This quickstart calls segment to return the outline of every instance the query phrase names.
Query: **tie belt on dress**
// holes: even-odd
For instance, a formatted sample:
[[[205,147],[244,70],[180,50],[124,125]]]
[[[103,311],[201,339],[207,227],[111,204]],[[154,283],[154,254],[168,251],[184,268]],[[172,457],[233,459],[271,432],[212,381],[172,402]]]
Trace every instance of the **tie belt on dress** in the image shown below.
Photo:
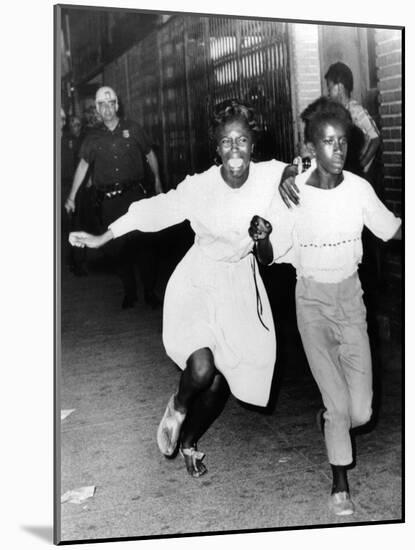
[[[256,275],[256,261],[255,257],[252,253],[251,256],[251,266],[253,274],[254,281],[256,294],[257,310],[257,314],[260,321],[264,328],[269,331],[269,329],[265,324],[263,321],[262,317],[263,313],[263,307],[261,298],[260,293],[258,287]]]

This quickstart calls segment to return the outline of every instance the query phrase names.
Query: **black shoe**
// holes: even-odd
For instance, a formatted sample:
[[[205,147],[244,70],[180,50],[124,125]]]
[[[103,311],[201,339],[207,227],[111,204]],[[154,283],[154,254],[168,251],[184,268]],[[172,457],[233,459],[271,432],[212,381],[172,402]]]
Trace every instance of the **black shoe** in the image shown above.
[[[135,295],[125,295],[124,297],[121,305],[122,309],[128,309],[133,308],[135,304],[137,301],[137,296]]]
[[[146,291],[144,295],[144,299],[146,304],[152,307],[152,309],[157,309],[155,308],[161,307],[162,303],[161,299],[153,292],[155,291]]]

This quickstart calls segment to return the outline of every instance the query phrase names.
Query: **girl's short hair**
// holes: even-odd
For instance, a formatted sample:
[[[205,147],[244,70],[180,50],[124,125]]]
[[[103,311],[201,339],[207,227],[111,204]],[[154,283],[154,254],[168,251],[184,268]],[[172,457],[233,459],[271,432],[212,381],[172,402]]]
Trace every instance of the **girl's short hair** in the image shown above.
[[[322,123],[335,121],[343,124],[346,130],[346,134],[349,135],[353,126],[353,123],[349,111],[341,104],[335,100],[323,96],[311,103],[301,114],[301,118],[305,125],[304,130],[305,142],[313,142],[317,131],[319,127]]]
[[[218,129],[231,122],[239,121],[246,125],[249,130],[254,141],[256,140],[261,130],[256,118],[254,109],[247,104],[240,101],[239,99],[235,98],[223,101],[215,106],[210,129],[210,134],[212,139],[216,140]]]

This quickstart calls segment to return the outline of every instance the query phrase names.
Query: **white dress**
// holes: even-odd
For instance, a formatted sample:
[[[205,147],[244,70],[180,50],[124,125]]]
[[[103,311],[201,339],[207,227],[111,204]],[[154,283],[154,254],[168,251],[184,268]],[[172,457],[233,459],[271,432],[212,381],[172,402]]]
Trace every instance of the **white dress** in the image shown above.
[[[247,232],[253,215],[265,216],[279,183],[285,164],[273,160],[260,163],[251,163],[249,177],[240,189],[232,189],[222,179],[219,167],[214,166],[202,174],[187,177],[176,189],[132,204],[128,213],[109,226],[115,237],[136,229],[143,231],[157,231],[188,219],[195,233],[195,242],[172,274],[165,292],[163,319],[163,342],[168,356],[183,370],[186,366],[186,361],[194,351],[206,347],[211,349],[217,369],[224,375],[233,394],[240,400],[262,406],[267,405],[276,356],[276,341],[271,309],[252,251],[253,243]]]

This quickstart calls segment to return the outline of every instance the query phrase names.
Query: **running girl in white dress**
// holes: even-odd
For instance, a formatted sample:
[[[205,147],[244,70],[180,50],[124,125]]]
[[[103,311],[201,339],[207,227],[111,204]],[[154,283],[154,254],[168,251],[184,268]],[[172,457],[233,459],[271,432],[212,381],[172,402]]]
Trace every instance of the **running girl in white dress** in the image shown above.
[[[252,250],[254,244],[248,233],[249,224],[254,214],[267,212],[283,173],[289,174],[285,164],[274,160],[258,163],[250,162],[255,140],[256,126],[252,110],[232,99],[217,108],[212,130],[221,165],[212,167],[203,173],[187,177],[175,190],[132,204],[127,214],[115,221],[102,236],[94,236],[81,232],[70,234],[70,242],[76,246],[98,247],[132,230],[157,231],[188,219],[195,233],[194,244],[176,268],[169,281],[165,294],[163,316],[163,342],[168,356],[183,370],[177,390],[171,397],[157,432],[158,445],[164,455],[173,456],[179,444],[188,472],[195,478],[207,472],[202,460],[205,455],[196,449],[198,440],[222,411],[230,391],[240,400],[264,407],[268,402],[276,355],[276,342],[271,310]]]

